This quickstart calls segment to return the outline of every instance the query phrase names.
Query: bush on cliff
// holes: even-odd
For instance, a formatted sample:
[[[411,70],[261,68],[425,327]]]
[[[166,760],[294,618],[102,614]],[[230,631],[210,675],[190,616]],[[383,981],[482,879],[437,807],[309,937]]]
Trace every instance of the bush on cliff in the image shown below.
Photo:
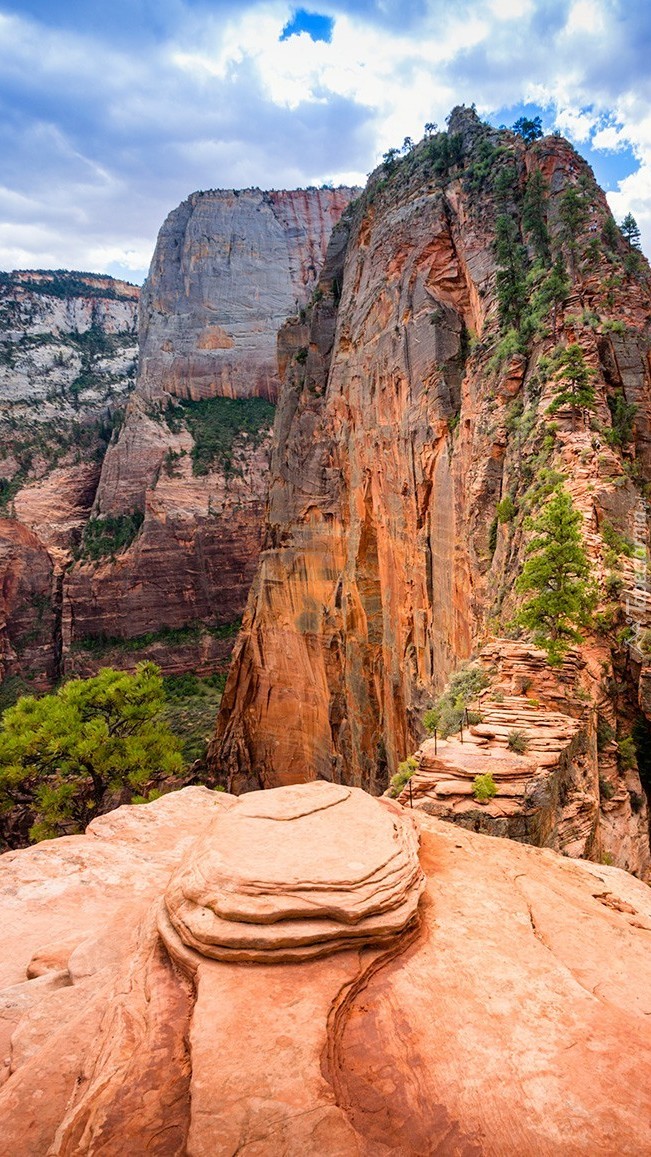
[[[491,681],[483,668],[477,665],[466,665],[453,675],[444,693],[431,708],[423,714],[423,724],[429,735],[433,735],[435,731],[443,738],[458,732],[465,720],[470,725],[481,721],[479,713],[468,710],[468,704],[476,700],[479,694]]]
[[[97,815],[133,797],[149,795],[165,778],[182,772],[183,761],[178,740],[158,717],[166,699],[158,666],[144,661],[131,674],[106,668],[90,680],[72,679],[53,694],[41,697],[25,696],[5,712],[0,727],[0,842],[6,847],[21,846],[28,839],[37,840],[79,832]]]

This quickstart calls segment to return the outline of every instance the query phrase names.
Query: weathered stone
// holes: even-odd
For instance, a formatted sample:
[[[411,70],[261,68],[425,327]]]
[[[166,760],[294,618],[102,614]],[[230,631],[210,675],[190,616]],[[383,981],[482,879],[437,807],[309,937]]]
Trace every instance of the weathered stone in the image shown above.
[[[0,993],[0,1006],[14,1009],[8,1027],[8,1062],[0,1089],[0,1121],[4,1149],[14,1157],[75,1157],[82,1153],[152,1153],[162,1157],[220,1157],[237,1152],[255,1157],[305,1153],[334,1157],[420,1157],[427,1153],[561,1153],[576,1157],[597,1153],[645,1153],[651,1145],[651,965],[647,944],[651,923],[651,890],[627,873],[499,839],[487,839],[415,812],[425,884],[415,921],[389,944],[358,945],[322,959],[254,965],[217,961],[193,950],[193,985],[174,971],[156,933],[154,916],[170,870],[187,871],[190,844],[200,838],[189,860],[199,865],[209,832],[242,811],[242,826],[276,824],[288,833],[314,818],[335,834],[339,808],[348,808],[348,832],[357,818],[370,841],[355,849],[370,863],[396,807],[329,784],[309,784],[292,793],[281,791],[239,799],[190,788],[145,806],[124,808],[95,822],[88,833],[2,856],[4,891],[0,899],[2,928],[10,927],[18,904],[23,938],[4,936],[0,948],[0,971],[10,986]],[[94,972],[53,973],[15,984],[36,943],[45,944],[49,926],[52,943],[76,929],[86,936],[86,957],[95,959]],[[273,854],[230,840],[232,878],[252,879],[253,857],[280,879],[282,866]],[[343,863],[325,839],[320,848],[305,847],[305,867],[340,880]],[[327,806],[311,812],[310,797]]]

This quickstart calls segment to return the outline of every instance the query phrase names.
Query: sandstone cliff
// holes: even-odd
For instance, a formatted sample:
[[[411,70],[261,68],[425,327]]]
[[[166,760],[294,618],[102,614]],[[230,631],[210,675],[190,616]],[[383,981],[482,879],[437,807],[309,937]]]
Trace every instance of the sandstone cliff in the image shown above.
[[[1,856],[0,914],[4,933],[0,954],[0,1118],[4,1150],[16,1157],[123,1153],[186,1157],[279,1157],[302,1153],[331,1157],[422,1157],[426,1154],[640,1154],[651,1148],[650,889],[627,873],[460,830],[359,791],[328,784],[309,784],[240,798],[191,787],[140,807],[124,807],[93,822],[87,833]]]
[[[63,573],[92,508],[99,479],[102,458],[134,383],[136,369],[138,288],[108,277],[64,271],[21,271],[0,275],[0,519],[0,678],[15,676],[44,688],[60,673],[61,647],[60,633]]]
[[[526,517],[540,500],[540,478],[562,475],[583,518],[584,535],[602,599],[598,629],[585,637],[579,687],[557,684],[555,711],[579,719],[587,761],[571,761],[567,788],[582,819],[557,837],[590,856],[607,854],[641,872],[649,866],[647,807],[648,769],[648,672],[644,631],[651,625],[645,570],[649,550],[645,485],[651,476],[650,279],[647,263],[620,236],[589,168],[561,137],[531,143],[484,125],[467,108],[453,112],[448,133],[427,138],[407,156],[380,168],[335,233],[304,330],[293,322],[280,333],[279,345],[285,377],[277,419],[265,543],[222,705],[212,757],[235,790],[323,778],[383,791],[398,762],[415,749],[423,735],[421,715],[456,666],[488,641],[502,638],[518,605],[513,587],[527,543]],[[597,395],[590,423],[561,408],[552,423],[547,412],[554,390],[551,356],[573,342],[581,346]],[[509,286],[520,294],[519,334],[505,326],[503,305]]]
[[[136,541],[95,561],[87,557],[75,565],[66,579],[63,639],[66,671],[87,671],[99,662],[132,663],[133,654],[121,655],[120,639],[147,638],[148,652],[168,670],[195,668],[207,671],[224,666],[257,564],[268,479],[271,421],[279,383],[276,356],[276,332],[288,315],[304,309],[315,286],[332,228],[357,190],[340,188],[273,192],[219,190],[194,194],[170,215],[161,230],[140,306],[140,375],[119,437],[106,453],[93,513],[98,522],[140,516]],[[151,650],[151,634],[159,635],[155,655]]]

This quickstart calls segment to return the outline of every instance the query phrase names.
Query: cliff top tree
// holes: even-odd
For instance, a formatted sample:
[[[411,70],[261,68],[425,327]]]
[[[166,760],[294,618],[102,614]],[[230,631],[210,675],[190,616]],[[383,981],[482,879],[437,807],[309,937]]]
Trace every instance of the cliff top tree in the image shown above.
[[[512,131],[523,138],[525,142],[530,143],[543,136],[541,116],[537,116],[531,119],[522,116],[512,125]]]
[[[587,413],[594,411],[596,398],[595,391],[591,380],[595,372],[586,364],[583,352],[578,343],[571,343],[559,354],[555,376],[557,385],[554,399],[548,409],[548,413],[552,414],[564,407],[570,407],[574,413],[580,412],[585,420]]]
[[[620,230],[622,234],[627,241],[630,247],[635,249],[640,250],[640,243],[641,235],[640,230],[635,219],[630,212],[625,217],[620,226]]]
[[[17,846],[28,837],[36,840],[78,832],[105,809],[110,796],[127,789],[129,798],[136,792],[149,791],[164,776],[181,772],[183,764],[179,743],[169,729],[156,719],[165,699],[159,668],[145,661],[132,674],[105,668],[95,678],[68,681],[58,692],[41,698],[25,697],[4,713],[0,733],[0,835],[6,846]]]
[[[581,533],[582,515],[574,509],[571,496],[559,487],[532,524],[534,535],[527,548],[527,560],[516,584],[518,592],[534,592],[517,616],[517,622],[532,633],[534,641],[545,650],[551,665],[558,666],[571,643],[582,641],[577,627],[585,624],[595,599],[589,581],[590,565],[583,544]]]

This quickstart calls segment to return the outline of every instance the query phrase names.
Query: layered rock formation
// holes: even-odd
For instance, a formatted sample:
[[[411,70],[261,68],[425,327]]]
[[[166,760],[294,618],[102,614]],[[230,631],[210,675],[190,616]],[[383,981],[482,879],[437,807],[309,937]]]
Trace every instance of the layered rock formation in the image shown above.
[[[305,307],[314,288],[331,230],[357,190],[340,188],[267,193],[256,190],[197,192],[170,215],[161,230],[140,306],[140,374],[121,434],[105,456],[93,514],[97,518],[125,519],[137,511],[145,517],[136,540],[116,557],[78,563],[67,578],[63,644],[67,670],[86,670],[97,661],[97,639],[113,640],[100,658],[116,664],[132,663],[132,655],[120,655],[119,639],[193,628],[196,639],[181,655],[177,640],[162,640],[155,657],[169,670],[192,667],[207,671],[224,664],[224,644],[210,632],[238,624],[257,562],[268,478],[271,421],[278,388],[276,332],[287,316]],[[95,644],[91,657],[82,650],[87,643]],[[229,430],[226,445],[221,430]]]
[[[514,586],[529,540],[525,518],[544,501],[544,480],[562,478],[583,518],[584,537],[602,599],[598,630],[585,638],[579,703],[567,681],[558,683],[554,710],[565,717],[585,717],[588,764],[573,761],[573,790],[585,792],[583,846],[598,847],[597,826],[610,830],[608,853],[639,868],[649,860],[646,802],[628,740],[632,728],[646,727],[637,700],[646,684],[643,630],[650,627],[645,575],[649,531],[643,485],[650,476],[651,377],[649,367],[651,281],[646,261],[625,244],[588,167],[560,137],[533,142],[483,126],[471,109],[454,111],[448,133],[427,138],[402,160],[380,168],[334,235],[305,329],[292,321],[278,339],[285,379],[278,413],[265,544],[226,689],[212,759],[235,791],[317,778],[356,784],[377,793],[422,738],[421,714],[458,664],[488,640],[503,637],[518,607]],[[572,343],[580,344],[596,396],[590,423],[566,408],[546,414],[557,388],[552,357]],[[509,316],[509,286],[518,297],[518,314]],[[309,349],[301,362],[291,355],[296,346]],[[609,807],[616,800],[618,821],[611,823]]]
[[[386,814],[380,814],[374,800],[358,790],[322,783],[309,789],[283,788],[269,794],[251,793],[229,811],[218,816],[189,860],[172,879],[166,893],[159,928],[171,955],[195,973],[203,955],[216,960],[271,963],[310,959],[354,947],[391,943],[413,923],[424,882],[419,866],[413,823],[400,809],[389,805]]]
[[[310,784],[242,800],[192,787],[141,807],[125,807],[93,823],[86,834],[2,856],[0,983],[2,1066],[0,1101],[3,1146],[16,1157],[130,1152],[182,1157],[311,1153],[329,1157],[377,1157],[382,1155],[544,1153],[578,1155],[646,1152],[651,1144],[651,1038],[649,1030],[651,891],[627,873],[456,829],[416,811],[421,870],[408,924],[388,942],[383,935],[314,959],[240,965],[184,947],[178,970],[157,933],[156,918],[171,870],[167,911],[181,890],[236,910],[243,935],[256,930],[280,942],[319,893],[313,922],[327,934],[334,915],[348,931],[359,921],[363,867],[381,870],[402,847],[416,849],[411,819],[393,804],[329,785]],[[405,876],[385,873],[377,901],[400,896]],[[252,824],[264,835],[250,861]],[[230,858],[220,859],[220,833],[226,834]],[[300,871],[297,893],[296,855],[315,875]],[[346,856],[333,856],[332,840]]]
[[[106,277],[69,272],[21,271],[0,275],[0,511],[0,590],[0,679],[13,676],[42,689],[59,675],[61,667],[61,623],[63,575],[92,508],[105,449],[136,379],[138,287]]]

